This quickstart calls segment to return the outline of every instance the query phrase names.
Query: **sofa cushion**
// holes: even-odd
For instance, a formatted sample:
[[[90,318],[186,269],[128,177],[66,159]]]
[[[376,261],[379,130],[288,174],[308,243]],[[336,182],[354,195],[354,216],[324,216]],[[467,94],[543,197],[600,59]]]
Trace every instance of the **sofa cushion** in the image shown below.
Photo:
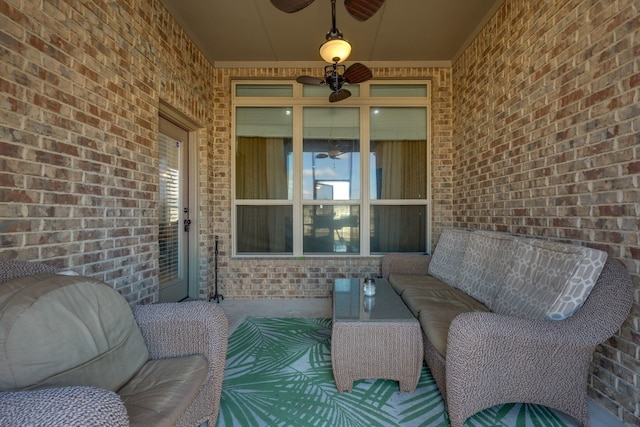
[[[519,239],[516,244],[513,258],[502,286],[496,295],[492,308],[496,313],[538,319],[562,320],[570,316],[583,304],[597,280],[607,258],[606,252],[581,246],[531,239]]]
[[[469,230],[447,228],[443,230],[431,259],[428,270],[429,274],[439,279],[448,284],[452,284],[456,282],[462,260],[469,238],[473,234]]]
[[[127,302],[119,293],[105,283],[89,277],[42,274],[14,279],[0,285],[0,390],[9,391],[71,385],[92,386],[115,391],[128,381],[148,359],[148,352],[142,336]]]
[[[131,425],[162,427],[167,426],[174,426],[200,390],[207,377],[208,365],[206,358],[201,355],[191,355],[181,357],[151,360],[146,363],[130,380],[127,384],[118,391],[127,409]]]
[[[426,308],[429,308],[433,301],[440,301],[465,299],[474,300],[461,291],[442,282],[438,282],[442,285],[421,289],[416,288],[410,289],[406,289],[401,296],[403,301],[415,317],[418,317],[420,311]]]
[[[433,276],[398,273],[394,273],[389,276],[388,281],[397,294],[402,295],[403,292],[408,289],[421,289],[440,288],[445,289],[451,287]]]
[[[498,290],[501,286],[507,271],[508,264],[517,238],[506,233],[486,231],[476,231],[471,234],[461,263],[458,267],[459,273],[456,281],[453,285],[489,307],[492,307],[493,301]]]
[[[458,289],[449,286],[448,290],[435,289],[428,291],[409,290],[403,293],[403,299],[419,320],[423,333],[435,349],[444,357],[446,356],[447,340],[450,325],[454,318],[462,313],[475,311],[488,312],[489,308]]]

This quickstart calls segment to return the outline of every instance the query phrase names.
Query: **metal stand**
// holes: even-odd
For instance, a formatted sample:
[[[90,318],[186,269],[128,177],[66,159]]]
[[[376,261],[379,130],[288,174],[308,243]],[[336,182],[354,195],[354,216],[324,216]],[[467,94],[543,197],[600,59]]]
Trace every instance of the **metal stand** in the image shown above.
[[[212,298],[213,300],[214,298],[218,304],[220,301],[220,299],[224,300],[224,296],[218,292],[218,237],[216,234],[215,238],[214,261],[214,270],[215,276],[214,281],[215,287],[214,294]]]

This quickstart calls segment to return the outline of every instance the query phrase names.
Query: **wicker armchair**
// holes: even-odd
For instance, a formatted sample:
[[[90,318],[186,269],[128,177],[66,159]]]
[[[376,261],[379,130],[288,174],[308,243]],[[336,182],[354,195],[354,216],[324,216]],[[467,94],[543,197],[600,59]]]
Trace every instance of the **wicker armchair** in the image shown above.
[[[52,275],[57,269],[43,264],[11,261],[0,263],[0,323],[17,313],[26,313],[23,317],[35,317],[31,305],[19,304],[16,299],[25,300],[19,290],[33,285],[38,288],[57,289],[58,281],[69,288],[65,295],[76,295],[78,289],[97,288],[99,298],[92,299],[93,293],[82,294],[82,310],[96,306],[96,310],[124,310],[122,317],[133,324],[134,334],[138,339],[137,348],[142,348],[143,368],[131,368],[133,376],[127,384],[110,389],[94,385],[106,380],[91,378],[99,371],[110,371],[103,366],[74,375],[78,382],[59,377],[76,368],[38,380],[35,384],[24,387],[6,385],[20,382],[9,369],[16,359],[15,340],[9,333],[0,333],[0,426],[100,426],[159,425],[196,426],[205,422],[215,425],[218,413],[226,356],[228,329],[227,319],[222,309],[217,305],[202,301],[134,306],[131,310],[125,300],[107,285],[94,279],[70,276]],[[183,372],[173,380],[170,371],[161,363],[175,361],[176,371],[185,370],[183,360],[198,368],[199,375]],[[95,324],[103,322],[103,313],[90,314],[87,330],[93,332],[92,319],[100,319]],[[95,359],[114,358],[110,351],[92,357],[86,364],[94,363]],[[38,291],[37,297],[46,304],[50,295],[49,291]],[[177,409],[169,409],[179,399],[184,400]],[[191,385],[174,386],[185,378]],[[102,305],[99,300],[107,295],[108,305]],[[127,358],[118,361],[129,370]],[[155,368],[140,374],[150,364],[155,364]],[[146,403],[155,400],[157,411]],[[98,348],[102,337],[94,333]],[[58,319],[51,319],[50,325],[58,325]],[[144,383],[149,377],[153,380],[151,386]],[[173,388],[171,395],[162,393]],[[60,325],[68,325],[63,318]],[[56,353],[58,349],[52,348],[51,353]],[[198,383],[191,381],[198,376]]]

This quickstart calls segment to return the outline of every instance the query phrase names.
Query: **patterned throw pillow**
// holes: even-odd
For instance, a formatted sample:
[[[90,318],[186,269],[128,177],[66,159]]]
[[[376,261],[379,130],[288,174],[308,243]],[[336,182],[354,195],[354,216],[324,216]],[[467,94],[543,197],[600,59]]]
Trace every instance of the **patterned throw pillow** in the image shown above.
[[[585,301],[598,278],[607,258],[607,252],[580,246],[530,239],[519,239],[516,244],[512,262],[505,278],[505,282],[496,295],[492,309],[497,313],[537,319],[561,320],[571,316]]]
[[[503,282],[507,271],[508,261],[511,257],[517,238],[506,233],[486,231],[474,231],[471,236],[459,269],[457,280],[454,286],[491,308],[496,294]]]
[[[443,229],[442,233],[430,261],[428,273],[448,284],[452,285],[457,282],[457,277],[466,247],[472,232],[468,230],[458,229]]]

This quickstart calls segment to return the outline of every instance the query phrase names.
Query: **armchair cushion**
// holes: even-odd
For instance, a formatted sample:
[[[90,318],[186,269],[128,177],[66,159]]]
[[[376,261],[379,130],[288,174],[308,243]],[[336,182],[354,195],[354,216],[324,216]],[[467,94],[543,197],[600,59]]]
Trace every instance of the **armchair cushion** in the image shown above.
[[[44,274],[32,276],[26,276],[6,282],[0,286],[0,391],[26,390],[71,385],[93,386],[115,391],[124,385],[142,366],[148,359],[148,352],[144,340],[127,303],[114,289],[102,282],[89,277]]]
[[[144,365],[125,386],[121,388],[118,392],[126,407],[132,425],[145,425],[157,427],[174,426],[180,417],[195,398],[207,378],[208,363],[204,356],[197,354],[181,357],[151,360]]]

